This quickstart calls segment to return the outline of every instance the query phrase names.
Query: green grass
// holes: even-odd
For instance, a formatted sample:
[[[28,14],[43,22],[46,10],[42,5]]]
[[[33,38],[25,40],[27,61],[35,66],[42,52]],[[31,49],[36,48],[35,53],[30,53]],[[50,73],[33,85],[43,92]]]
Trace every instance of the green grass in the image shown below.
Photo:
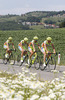
[[[65,65],[65,28],[61,28],[59,29],[43,29],[29,30],[23,30],[15,31],[17,30],[13,31],[0,31],[0,57],[1,59],[4,51],[3,46],[4,42],[9,38],[7,37],[11,36],[13,37],[14,44],[17,50],[16,54],[19,55],[17,54],[21,52],[18,50],[18,44],[24,37],[28,37],[29,41],[30,42],[36,34],[39,38],[39,41],[38,41],[41,46],[41,43],[49,36],[51,36],[53,40],[56,51],[61,53],[61,64],[64,65]]]

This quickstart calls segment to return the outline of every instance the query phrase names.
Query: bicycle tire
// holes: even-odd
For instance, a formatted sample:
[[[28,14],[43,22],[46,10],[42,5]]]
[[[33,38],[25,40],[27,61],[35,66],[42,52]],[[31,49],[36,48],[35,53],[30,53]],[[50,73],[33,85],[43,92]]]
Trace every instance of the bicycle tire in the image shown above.
[[[56,68],[56,62],[55,58],[52,57],[49,61],[48,63],[48,67],[50,71],[53,70],[57,69]]]
[[[28,55],[26,55],[23,61],[24,66],[27,66],[28,64]]]
[[[4,53],[2,58],[3,60],[3,64],[7,64],[7,58],[5,58],[5,54],[7,53]]]
[[[37,71],[40,67],[40,61],[39,57],[37,57],[34,62],[34,66]]]
[[[40,59],[40,70],[42,71],[48,66],[43,66],[43,59]]]
[[[17,57],[17,63],[19,66],[23,66],[21,65],[25,64],[23,65],[28,64],[28,55],[26,56],[25,57],[22,63],[21,60],[21,55],[20,53]]]
[[[15,55],[11,54],[9,58],[9,63],[13,65],[15,64]]]
[[[21,59],[21,55],[20,53],[17,57],[17,65],[22,66]]]

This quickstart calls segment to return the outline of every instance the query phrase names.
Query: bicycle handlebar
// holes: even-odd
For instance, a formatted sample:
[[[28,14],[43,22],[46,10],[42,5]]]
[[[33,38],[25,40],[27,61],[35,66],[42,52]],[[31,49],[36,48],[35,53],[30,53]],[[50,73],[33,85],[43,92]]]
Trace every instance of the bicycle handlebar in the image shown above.
[[[16,48],[15,50],[13,49],[9,49],[9,51],[15,51],[16,53]]]
[[[58,53],[57,52],[55,53],[47,53],[48,55],[53,54],[55,54],[55,57]]]

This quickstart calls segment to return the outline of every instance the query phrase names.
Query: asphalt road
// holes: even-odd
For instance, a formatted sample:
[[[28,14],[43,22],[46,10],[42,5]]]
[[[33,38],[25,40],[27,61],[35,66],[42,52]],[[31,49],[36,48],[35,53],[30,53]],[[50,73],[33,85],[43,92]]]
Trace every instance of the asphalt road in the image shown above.
[[[51,80],[56,77],[61,77],[62,76],[62,72],[65,71],[65,66],[58,66],[57,64],[56,69],[60,72],[54,75],[53,73],[46,70],[42,71],[40,69],[38,70],[35,69],[33,65],[30,69],[29,68],[30,72],[37,73],[37,78],[41,80]],[[25,65],[20,67],[20,66],[17,65],[17,62],[15,65],[5,64],[7,65],[3,64],[3,63],[1,59],[0,60],[0,71],[6,71],[10,72],[14,74],[17,73],[22,72],[22,67],[26,66]]]

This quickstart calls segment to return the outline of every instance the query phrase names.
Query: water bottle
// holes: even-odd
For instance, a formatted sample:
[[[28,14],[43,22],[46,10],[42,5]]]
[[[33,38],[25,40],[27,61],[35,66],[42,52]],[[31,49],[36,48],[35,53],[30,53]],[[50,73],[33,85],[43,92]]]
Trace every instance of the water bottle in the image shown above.
[[[9,58],[9,54],[7,52],[5,55],[5,58]]]
[[[25,57],[26,56],[23,56],[23,60]]]
[[[58,64],[60,64],[60,53],[59,51],[58,58]]]

